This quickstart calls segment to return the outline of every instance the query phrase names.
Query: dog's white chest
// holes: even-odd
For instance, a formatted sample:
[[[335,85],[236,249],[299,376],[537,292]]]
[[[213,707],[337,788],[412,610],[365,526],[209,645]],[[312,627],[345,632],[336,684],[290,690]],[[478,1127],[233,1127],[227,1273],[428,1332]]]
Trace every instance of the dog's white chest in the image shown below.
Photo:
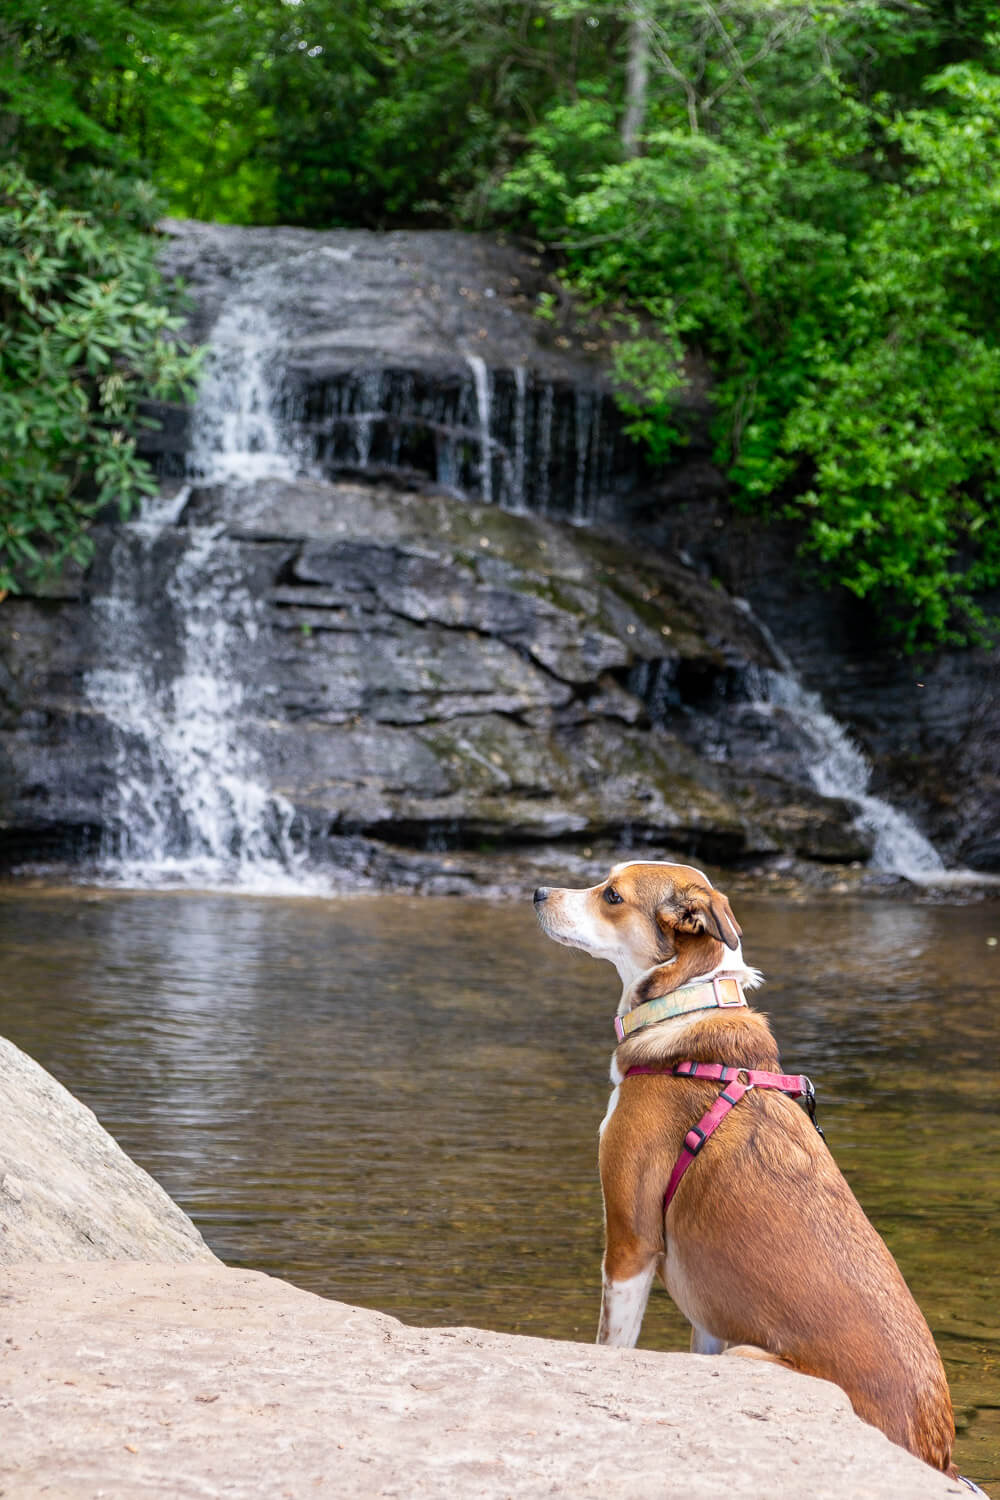
[[[603,1133],[610,1119],[614,1112],[618,1102],[620,1086],[616,1084],[612,1090],[609,1099],[605,1115],[600,1123],[598,1131],[600,1137]]]

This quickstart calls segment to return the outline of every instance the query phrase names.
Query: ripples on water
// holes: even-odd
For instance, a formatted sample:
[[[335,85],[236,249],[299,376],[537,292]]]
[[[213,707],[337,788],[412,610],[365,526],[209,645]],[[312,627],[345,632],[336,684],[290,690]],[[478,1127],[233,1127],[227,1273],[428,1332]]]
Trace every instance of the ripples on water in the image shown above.
[[[380,1308],[415,1323],[468,1323],[531,1334],[591,1339],[597,1322],[601,1233],[595,1133],[606,1103],[615,979],[612,969],[544,940],[529,907],[383,896],[307,902],[219,895],[29,892],[0,896],[0,1029],[89,1104],[121,1143],[183,1205],[224,1260],[276,1273],[322,1294]],[[814,1076],[829,1144],[916,1293],[946,1359],[960,1426],[959,1463],[983,1482],[1000,1479],[1000,1333],[996,1306],[1000,1220],[997,1020],[1000,912],[995,906],[944,907],[875,903],[806,906],[746,900],[737,903],[748,956],[769,978],[756,1003],[771,1014],[787,1068]],[[662,1293],[652,1301],[641,1341],[644,1347],[685,1348],[686,1326]]]

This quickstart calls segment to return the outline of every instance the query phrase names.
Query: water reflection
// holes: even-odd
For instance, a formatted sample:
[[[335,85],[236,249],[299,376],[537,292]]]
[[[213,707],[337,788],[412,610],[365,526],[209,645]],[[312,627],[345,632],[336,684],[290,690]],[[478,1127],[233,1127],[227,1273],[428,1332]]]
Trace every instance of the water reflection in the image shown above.
[[[605,1106],[615,988],[612,969],[545,941],[525,906],[387,897],[305,902],[191,894],[8,892],[0,897],[0,1030],[59,1076],[189,1211],[224,1259],[274,1272],[325,1294],[379,1307],[415,1322],[472,1322],[501,1329],[590,1339],[596,1323],[601,1235],[595,1129]],[[745,900],[737,904],[749,958],[769,976],[759,1003],[771,1014],[787,1065],[815,1077],[827,1139],[919,1298],[945,1356],[963,1431],[959,1456],[967,1471],[994,1483],[1000,1473],[996,1237],[1000,1228],[997,1015],[1000,915],[993,906],[947,908],[883,903],[808,906]],[[684,1325],[661,1295],[646,1320],[644,1346],[683,1347]]]

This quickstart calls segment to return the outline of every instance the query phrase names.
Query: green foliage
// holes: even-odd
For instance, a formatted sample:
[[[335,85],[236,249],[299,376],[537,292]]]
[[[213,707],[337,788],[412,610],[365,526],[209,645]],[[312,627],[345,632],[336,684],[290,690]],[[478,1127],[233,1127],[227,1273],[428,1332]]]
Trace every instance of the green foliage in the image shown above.
[[[17,167],[0,169],[0,593],[37,580],[70,559],[84,564],[92,551],[86,527],[98,511],[113,501],[124,515],[154,486],[147,467],[135,451],[141,398],[181,395],[191,384],[196,362],[176,341],[180,320],[164,306],[154,262],[155,241],[137,225],[150,223],[155,203],[144,187],[129,189],[99,173],[90,182],[93,203],[113,203],[117,221],[112,229],[96,214],[61,206]]]
[[[884,597],[908,646],[928,638],[961,643],[987,625],[973,595],[1000,582],[1000,535],[996,523],[1000,481],[1000,79],[971,65],[947,69],[931,82],[947,103],[884,121],[886,142],[902,148],[908,169],[880,198],[853,249],[851,287],[833,338],[829,327],[814,359],[810,384],[787,414],[778,450],[787,463],[808,459],[813,481],[788,507],[809,517],[809,544],[843,584],[860,596]]]
[[[1000,4],[995,0],[427,0],[110,0],[15,0],[0,23],[0,148],[55,195],[44,212],[8,205],[5,247],[4,462],[38,470],[28,488],[50,508],[64,492],[69,515],[119,486],[124,496],[141,486],[132,441],[137,389],[186,377],[149,263],[148,205],[119,181],[150,175],[174,212],[255,223],[501,226],[539,238],[562,263],[569,282],[623,332],[615,355],[623,407],[658,461],[684,441],[674,402],[685,355],[693,350],[711,371],[714,447],[731,480],[734,503],[763,516],[798,516],[808,552],[823,575],[873,602],[904,644],[970,639],[986,627],[974,595],[1000,583],[997,513],[998,239]],[[23,561],[42,536],[72,534],[51,512],[15,532]],[[66,258],[66,277],[34,283],[51,258]],[[53,224],[62,213],[78,224],[61,248]],[[85,461],[82,422],[101,437]],[[116,407],[119,376],[131,405]],[[101,248],[84,249],[83,225]]]
[[[238,25],[224,27],[219,39],[221,72],[229,65],[233,85],[224,104],[226,129],[213,131],[198,194],[178,184],[173,196],[176,206],[212,217],[229,209],[219,191],[243,183],[255,222],[372,226],[482,220],[490,191],[519,149],[519,137],[564,89],[572,93],[582,67],[597,71],[603,60],[587,27],[556,21],[549,0],[388,0],[378,6],[356,0],[258,0],[242,7]],[[220,170],[225,138],[233,132],[243,141],[242,154],[230,157],[233,171]]]
[[[6,156],[15,157],[34,179],[64,189],[68,178],[81,173],[81,192],[87,193],[86,169],[94,165],[141,171],[170,144],[180,154],[210,127],[195,80],[202,68],[211,69],[216,8],[209,0],[155,0],[138,7],[125,0],[17,0],[5,8],[0,28],[0,132]]]
[[[667,92],[650,97],[643,155],[615,159],[614,123],[558,106],[551,111],[501,190],[503,207],[528,213],[538,233],[563,247],[569,282],[591,301],[641,312],[644,331],[618,348],[624,404],[659,460],[683,439],[671,411],[670,374],[686,345],[708,354],[714,378],[714,443],[741,507],[803,519],[806,545],[827,578],[870,600],[905,646],[979,639],[988,625],[974,595],[1000,583],[1000,537],[996,524],[1000,461],[1000,216],[1000,80],[980,63],[965,62],[921,78],[911,52],[940,53],[942,37],[923,12],[919,35],[892,33],[884,70],[905,79],[910,108],[902,111],[885,91],[861,87],[850,54],[863,19],[869,45],[885,19],[845,5],[847,27],[830,7],[822,33],[827,62],[804,98],[789,96],[804,40],[800,30],[774,78],[758,78],[752,102],[722,92],[725,59],[703,60],[696,101]],[[977,31],[976,47],[987,62],[1000,62],[1000,43]],[[797,19],[791,6],[774,6],[761,26]],[[709,132],[702,104],[714,94]]]

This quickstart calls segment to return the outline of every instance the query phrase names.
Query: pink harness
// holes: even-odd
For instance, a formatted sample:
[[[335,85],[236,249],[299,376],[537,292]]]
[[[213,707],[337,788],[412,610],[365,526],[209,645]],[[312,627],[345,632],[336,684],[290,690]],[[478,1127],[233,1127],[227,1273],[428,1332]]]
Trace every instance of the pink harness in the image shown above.
[[[754,1087],[775,1090],[794,1098],[803,1098],[811,1120],[821,1137],[823,1133],[815,1119],[815,1088],[806,1075],[788,1075],[756,1069],[744,1069],[712,1063],[683,1061],[671,1066],[632,1066],[626,1072],[625,1077],[637,1075],[661,1075],[698,1078],[720,1082],[726,1085],[711,1107],[687,1133],[679,1156],[672,1171],[664,1197],[664,1214],[667,1209],[685,1172],[713,1133],[732,1108]]]

